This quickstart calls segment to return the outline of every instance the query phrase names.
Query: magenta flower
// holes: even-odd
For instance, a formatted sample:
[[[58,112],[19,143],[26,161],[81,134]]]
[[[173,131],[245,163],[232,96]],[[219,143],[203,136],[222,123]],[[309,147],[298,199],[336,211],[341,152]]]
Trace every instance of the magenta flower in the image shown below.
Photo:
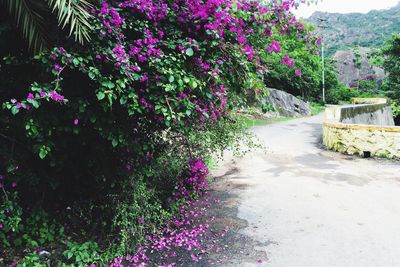
[[[272,40],[271,44],[267,49],[268,51],[272,51],[278,53],[281,51],[281,47],[279,43],[280,42],[278,42],[274,40]]]
[[[300,77],[302,76],[302,69],[296,69],[295,72],[296,75]]]
[[[288,54],[285,54],[281,61],[282,64],[286,65],[291,68],[295,65],[295,61],[291,58],[290,57]]]
[[[27,97],[27,99],[31,100],[34,99],[34,95],[31,93],[29,93]]]
[[[79,122],[78,118],[75,118],[73,122],[74,125],[78,125],[79,123]]]
[[[18,185],[17,184],[15,181],[13,182],[12,183],[11,185],[13,189],[14,188]]]
[[[55,64],[54,66],[54,70],[59,71],[63,70],[62,69],[62,68],[59,64]]]
[[[0,229],[3,229],[4,226],[2,226],[4,225],[0,223]]]

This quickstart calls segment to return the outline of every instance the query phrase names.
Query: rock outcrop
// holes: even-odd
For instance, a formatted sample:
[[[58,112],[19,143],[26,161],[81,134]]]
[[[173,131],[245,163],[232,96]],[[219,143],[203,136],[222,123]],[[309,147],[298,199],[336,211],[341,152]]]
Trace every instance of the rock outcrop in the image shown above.
[[[278,112],[280,116],[290,117],[311,116],[311,108],[309,104],[305,102],[286,92],[275,89],[269,88],[269,95],[265,101],[270,104],[274,111]]]
[[[338,75],[340,82],[348,86],[353,87],[357,87],[359,80],[373,80],[379,83],[381,82],[385,76],[384,70],[381,68],[372,65],[369,60],[369,54],[371,51],[371,49],[365,48],[358,48],[357,50],[341,51],[336,52],[333,58],[337,65]]]

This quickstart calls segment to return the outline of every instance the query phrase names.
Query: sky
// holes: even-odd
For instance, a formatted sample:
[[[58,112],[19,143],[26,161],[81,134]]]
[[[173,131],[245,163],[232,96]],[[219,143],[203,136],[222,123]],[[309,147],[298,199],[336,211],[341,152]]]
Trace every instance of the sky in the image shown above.
[[[333,13],[348,13],[355,12],[366,13],[372,10],[377,9],[386,9],[394,6],[400,2],[399,0],[319,0],[317,4],[310,4],[309,6],[306,4],[302,4],[298,9],[293,12],[299,17],[307,18],[307,17],[311,16],[313,12],[317,11],[321,11]]]

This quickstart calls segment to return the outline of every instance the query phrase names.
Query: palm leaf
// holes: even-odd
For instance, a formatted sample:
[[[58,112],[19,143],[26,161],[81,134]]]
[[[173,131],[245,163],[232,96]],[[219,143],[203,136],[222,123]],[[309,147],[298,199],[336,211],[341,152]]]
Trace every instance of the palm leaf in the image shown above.
[[[48,8],[43,4],[43,2],[35,0],[0,0],[0,5],[5,5],[9,12],[11,16],[15,19],[17,26],[21,29],[23,36],[27,41],[30,49],[35,53],[40,51],[47,47],[49,43],[49,38],[46,31],[45,26],[45,21],[41,13]]]
[[[89,11],[93,6],[86,0],[46,0],[49,6],[53,13],[57,13],[57,18],[61,27],[64,28],[69,24],[69,36],[73,35],[76,41],[80,42],[82,44],[86,41],[90,41],[90,32],[92,29],[90,22],[92,16]]]

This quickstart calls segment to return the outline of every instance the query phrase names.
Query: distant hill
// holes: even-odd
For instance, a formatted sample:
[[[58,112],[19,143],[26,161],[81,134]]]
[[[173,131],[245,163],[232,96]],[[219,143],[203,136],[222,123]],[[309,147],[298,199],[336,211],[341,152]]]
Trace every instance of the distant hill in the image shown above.
[[[318,17],[326,20],[325,24],[327,27],[323,32],[324,39],[326,44],[327,54],[331,56],[338,50],[348,50],[349,48],[356,47],[378,48],[395,32],[400,32],[400,3],[398,5],[392,8],[384,10],[373,10],[366,14],[356,13],[342,14],[336,13],[316,12],[309,18],[304,21],[315,26],[319,24]]]

